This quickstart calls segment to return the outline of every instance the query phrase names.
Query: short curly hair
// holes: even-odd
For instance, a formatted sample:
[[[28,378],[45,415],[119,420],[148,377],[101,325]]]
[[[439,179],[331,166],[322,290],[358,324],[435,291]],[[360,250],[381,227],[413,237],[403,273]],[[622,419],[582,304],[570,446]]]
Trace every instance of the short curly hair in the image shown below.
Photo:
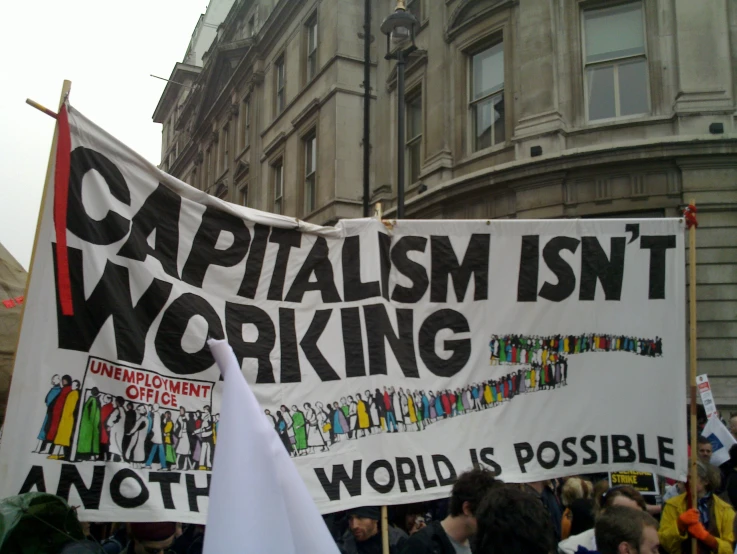
[[[480,468],[476,468],[461,474],[455,482],[452,489],[448,510],[451,516],[458,516],[463,514],[463,504],[468,501],[470,510],[474,515],[479,504],[485,495],[493,488],[503,483],[495,477],[495,473],[487,469]]]
[[[492,489],[481,502],[476,513],[477,532],[473,542],[472,551],[477,554],[548,554],[554,551],[556,542],[553,526],[548,512],[539,497],[514,485],[504,485]]]

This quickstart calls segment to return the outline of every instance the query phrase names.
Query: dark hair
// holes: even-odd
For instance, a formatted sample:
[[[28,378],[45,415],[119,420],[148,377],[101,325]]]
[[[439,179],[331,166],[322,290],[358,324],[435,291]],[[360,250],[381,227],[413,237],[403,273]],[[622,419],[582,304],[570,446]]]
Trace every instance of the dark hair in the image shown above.
[[[658,528],[658,523],[651,515],[646,512],[622,506],[614,506],[606,510],[597,520],[595,526],[595,537],[598,550],[601,554],[617,554],[619,546],[623,541],[638,549],[642,541],[643,530],[646,526]]]
[[[463,504],[468,501],[471,511],[474,515],[478,506],[488,491],[502,483],[495,478],[495,474],[489,470],[478,468],[462,473],[456,481],[453,486],[449,503],[449,512],[451,516],[458,516],[463,514]]]
[[[571,512],[571,521],[570,536],[577,535],[594,527],[595,518],[594,517],[594,503],[593,499],[587,498],[573,500],[569,508]]]
[[[711,442],[705,437],[701,435],[700,434],[697,438],[697,444],[707,444],[711,445]]]
[[[502,485],[491,489],[476,510],[477,533],[473,541],[473,554],[548,554],[555,549],[555,540],[553,526],[549,515],[545,507],[538,497],[514,485]]]
[[[599,510],[606,510],[611,508],[614,500],[618,497],[623,496],[636,502],[639,507],[644,511],[646,510],[646,502],[640,493],[630,485],[623,485],[610,488],[602,494],[598,501]]]

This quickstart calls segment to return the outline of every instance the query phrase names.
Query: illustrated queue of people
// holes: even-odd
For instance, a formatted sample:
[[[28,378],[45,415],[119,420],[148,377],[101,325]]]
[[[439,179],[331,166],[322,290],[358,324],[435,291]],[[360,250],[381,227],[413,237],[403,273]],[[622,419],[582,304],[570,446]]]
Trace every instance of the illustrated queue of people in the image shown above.
[[[654,339],[631,337],[617,335],[588,333],[579,335],[529,336],[519,335],[491,336],[489,345],[490,349],[490,365],[509,364],[519,364],[526,365],[535,363],[544,367],[550,357],[591,352],[625,352],[652,357],[662,356],[662,340],[659,336]]]
[[[67,375],[54,375],[51,380],[51,388],[45,398],[46,414],[37,438],[38,442],[34,453],[47,454],[49,459],[72,461],[126,461],[135,468],[152,469],[156,463],[160,470],[211,470],[220,414],[211,414],[211,408],[208,404],[200,411],[188,412],[181,406],[178,411],[164,410],[157,404],[139,404],[127,401],[122,397],[104,393],[95,386],[85,392],[86,397],[78,413],[80,398],[80,382]],[[73,439],[78,417],[79,427],[76,444],[72,453]]]
[[[384,432],[392,433],[424,430],[429,425],[438,421],[498,406],[521,394],[543,390],[549,390],[566,385],[568,369],[567,359],[561,356],[553,363],[547,363],[545,371],[536,365],[518,369],[496,379],[473,384],[453,390],[428,391],[420,390],[412,391],[402,388],[388,387],[341,398],[339,402],[326,402],[304,403],[301,409],[295,404],[290,409],[285,405],[274,411],[266,409],[264,413],[279,435],[287,451],[293,456],[301,456],[326,451],[334,444],[343,440],[352,440]]]

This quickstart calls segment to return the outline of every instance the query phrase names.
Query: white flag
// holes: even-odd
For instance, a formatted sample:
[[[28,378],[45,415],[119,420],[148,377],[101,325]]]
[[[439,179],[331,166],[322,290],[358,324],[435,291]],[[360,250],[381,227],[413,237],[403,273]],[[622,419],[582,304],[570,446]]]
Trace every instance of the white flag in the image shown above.
[[[226,552],[256,552],[263,554],[338,554],[338,549],[304,483],[274,429],[270,426],[253,393],[246,382],[232,349],[226,341],[209,340],[208,344],[225,380],[221,408],[221,414],[209,498],[209,508],[203,554],[220,554]]]
[[[712,456],[710,461],[712,465],[719,466],[730,459],[729,452],[731,447],[737,443],[737,441],[718,417],[710,418],[701,434],[710,441],[712,445]]]

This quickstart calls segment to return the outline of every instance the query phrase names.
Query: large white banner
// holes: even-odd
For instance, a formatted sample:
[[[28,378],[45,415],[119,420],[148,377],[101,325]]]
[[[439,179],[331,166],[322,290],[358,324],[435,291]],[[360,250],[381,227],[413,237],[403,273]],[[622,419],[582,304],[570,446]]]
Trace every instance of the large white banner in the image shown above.
[[[166,175],[70,108],[71,168],[69,180],[49,189],[43,213],[0,454],[0,496],[41,489],[68,498],[86,520],[205,522],[212,456],[217,440],[222,380],[205,342],[208,337],[228,339],[256,396],[323,513],[361,505],[403,503],[446,496],[454,477],[476,464],[493,469],[507,482],[533,481],[570,474],[629,470],[646,471],[681,479],[686,475],[684,240],[680,220],[400,221],[352,220],[327,228],[226,203]]]

